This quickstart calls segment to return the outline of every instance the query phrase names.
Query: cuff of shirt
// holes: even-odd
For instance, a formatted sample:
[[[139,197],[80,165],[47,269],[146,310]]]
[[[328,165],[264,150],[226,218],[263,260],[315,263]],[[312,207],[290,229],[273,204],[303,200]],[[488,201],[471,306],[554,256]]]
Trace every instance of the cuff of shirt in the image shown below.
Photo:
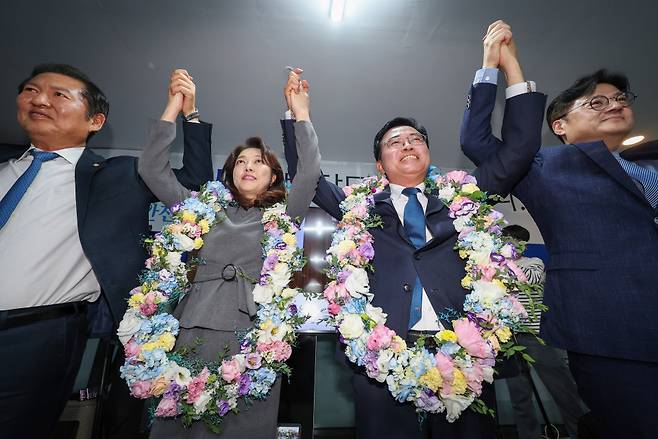
[[[536,85],[534,81],[527,81],[515,84],[514,84],[506,88],[506,99],[509,99],[518,95],[532,92],[536,92]]]
[[[287,120],[294,119],[294,118],[293,114],[291,110],[286,110],[284,114],[284,120]]]
[[[497,85],[498,73],[498,69],[494,68],[482,68],[477,70],[473,81],[473,85],[480,83],[487,83]]]

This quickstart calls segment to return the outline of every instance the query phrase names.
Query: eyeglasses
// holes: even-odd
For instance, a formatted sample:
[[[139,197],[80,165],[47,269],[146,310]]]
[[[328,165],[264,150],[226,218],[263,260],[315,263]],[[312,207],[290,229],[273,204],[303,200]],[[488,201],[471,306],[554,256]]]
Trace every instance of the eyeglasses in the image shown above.
[[[401,136],[394,137],[388,140],[384,145],[387,149],[398,150],[404,148],[407,143],[412,146],[416,146],[426,144],[426,138],[423,134],[419,133],[415,133],[405,137],[399,137]]]
[[[559,117],[555,120],[563,118],[568,114],[579,108],[588,106],[591,109],[595,111],[602,111],[609,107],[612,103],[614,101],[618,103],[623,107],[628,107],[633,104],[637,97],[638,96],[629,91],[627,92],[621,92],[610,98],[606,96],[602,95],[593,96],[591,99],[581,104],[576,106]]]

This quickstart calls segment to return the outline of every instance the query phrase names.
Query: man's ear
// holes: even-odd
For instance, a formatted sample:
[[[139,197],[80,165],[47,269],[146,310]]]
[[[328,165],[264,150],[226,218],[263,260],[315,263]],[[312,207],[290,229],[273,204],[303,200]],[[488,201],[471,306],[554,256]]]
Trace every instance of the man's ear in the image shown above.
[[[96,132],[100,131],[102,127],[103,127],[106,120],[106,116],[101,113],[97,113],[92,116],[90,120],[90,124],[89,128],[90,132]]]
[[[565,127],[565,123],[563,119],[558,119],[554,121],[553,121],[551,125],[551,127],[554,133],[559,136],[564,136],[566,133]]]
[[[383,166],[381,160],[377,160],[376,162],[376,166],[378,173],[382,174],[380,175],[385,175],[385,171]]]

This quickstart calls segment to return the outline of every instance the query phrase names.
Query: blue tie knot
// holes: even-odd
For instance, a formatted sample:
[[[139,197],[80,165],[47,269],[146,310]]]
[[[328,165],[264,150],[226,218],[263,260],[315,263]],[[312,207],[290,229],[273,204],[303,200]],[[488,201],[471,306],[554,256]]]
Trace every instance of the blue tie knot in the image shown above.
[[[408,197],[415,197],[418,192],[420,191],[418,188],[414,187],[407,187],[409,188],[405,188],[402,190],[402,194],[406,195]]]
[[[42,162],[48,161],[56,158],[59,156],[57,153],[32,150],[31,153],[35,160]]]

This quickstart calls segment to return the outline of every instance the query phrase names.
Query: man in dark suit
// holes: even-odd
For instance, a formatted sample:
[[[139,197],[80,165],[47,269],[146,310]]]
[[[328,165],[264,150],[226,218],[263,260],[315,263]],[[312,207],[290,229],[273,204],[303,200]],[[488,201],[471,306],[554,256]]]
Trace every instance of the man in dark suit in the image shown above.
[[[79,70],[67,65],[50,64],[37,66],[29,78],[20,85],[17,100],[17,119],[32,143],[29,148],[3,148],[0,155],[0,278],[3,286],[0,292],[0,393],[0,429],[3,437],[49,437],[72,389],[87,338],[87,309],[99,322],[105,314],[114,327],[123,316],[128,292],[135,286],[146,255],[140,240],[149,233],[148,210],[155,198],[138,176],[136,157],[103,158],[86,147],[88,139],[103,127],[110,107],[103,92]],[[177,177],[188,187],[195,188],[212,177],[211,155],[204,138],[210,136],[210,125],[190,124],[186,126],[186,153]],[[107,333],[113,329],[95,327]]]
[[[620,152],[621,143],[632,130],[634,121],[631,105],[635,97],[625,76],[600,70],[578,80],[554,99],[548,107],[546,118],[549,126],[564,144],[543,149],[524,167],[531,167],[518,182],[514,193],[526,206],[539,227],[549,252],[545,290],[545,303],[549,309],[541,321],[541,335],[549,344],[568,350],[570,367],[582,398],[592,411],[602,437],[655,438],[658,431],[658,398],[655,391],[658,387],[658,245],[658,173],[658,148],[653,144]],[[471,91],[471,108],[465,111],[461,141],[464,153],[477,164],[486,162],[501,146],[491,133],[490,120],[495,101],[495,85],[475,85]],[[499,67],[510,77],[518,68],[511,33],[501,51]],[[507,32],[509,26],[497,21],[488,32]],[[509,161],[506,166],[512,169],[517,165]]]
[[[383,227],[370,230],[374,238],[375,257],[373,261],[374,272],[369,273],[370,291],[375,294],[371,304],[382,308],[388,315],[386,325],[411,343],[419,333],[435,333],[442,326],[450,328],[450,322],[441,319],[441,313],[447,309],[462,311],[466,291],[460,284],[464,271],[464,263],[454,250],[457,235],[447,209],[433,193],[425,193],[424,183],[430,164],[429,140],[425,128],[411,118],[397,117],[386,123],[374,137],[374,155],[378,170],[386,175],[391,185],[375,196],[374,212],[382,217]],[[357,438],[494,438],[494,419],[467,410],[452,424],[445,421],[445,414],[433,415],[420,427],[414,406],[396,402],[383,384],[369,378],[362,372],[352,375]],[[505,145],[473,173],[482,189],[492,194],[507,194],[513,188],[511,183],[527,171],[519,163],[514,173],[506,173],[508,162],[529,162],[541,143],[539,134],[545,97],[537,93],[525,93],[510,100],[504,126]],[[405,208],[410,199],[405,188],[411,188],[425,215],[425,243],[417,248],[410,240],[405,227]],[[321,177],[314,202],[337,220],[342,216],[339,205],[345,197],[342,189]],[[282,123],[288,171],[294,175],[297,161],[291,121],[285,119]],[[493,387],[486,384],[482,397],[491,406],[493,399]],[[291,75],[291,87],[295,87],[296,75]]]

